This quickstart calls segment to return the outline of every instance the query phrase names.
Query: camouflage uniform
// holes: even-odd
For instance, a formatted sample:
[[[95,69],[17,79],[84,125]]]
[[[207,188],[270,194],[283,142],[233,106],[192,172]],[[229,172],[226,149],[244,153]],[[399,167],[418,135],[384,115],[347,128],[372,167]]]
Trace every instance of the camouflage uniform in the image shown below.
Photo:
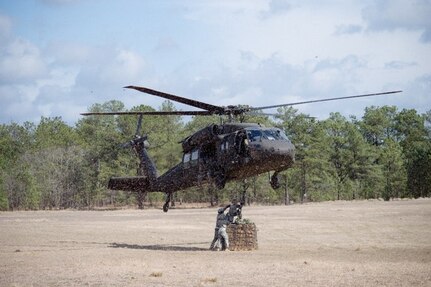
[[[231,206],[229,205],[227,206],[219,209],[218,212],[216,223],[215,231],[213,240],[210,247],[211,250],[220,249],[220,243],[222,246],[221,245],[223,251],[224,250],[228,249],[229,245],[228,236],[226,230],[226,226],[230,223],[228,217],[228,215],[223,213],[225,210]]]

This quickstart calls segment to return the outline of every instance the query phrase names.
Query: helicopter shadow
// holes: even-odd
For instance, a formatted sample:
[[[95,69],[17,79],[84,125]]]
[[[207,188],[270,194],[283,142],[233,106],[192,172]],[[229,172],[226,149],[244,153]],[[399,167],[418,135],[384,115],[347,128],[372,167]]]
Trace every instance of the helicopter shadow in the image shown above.
[[[205,248],[190,246],[185,246],[171,245],[165,244],[145,245],[131,244],[121,243],[117,243],[113,242],[115,243],[111,243],[107,246],[110,248],[118,248],[137,249],[146,250],[167,251],[209,251],[209,249]],[[208,242],[203,242],[201,243],[191,243],[183,244],[181,245],[200,244],[205,244]]]

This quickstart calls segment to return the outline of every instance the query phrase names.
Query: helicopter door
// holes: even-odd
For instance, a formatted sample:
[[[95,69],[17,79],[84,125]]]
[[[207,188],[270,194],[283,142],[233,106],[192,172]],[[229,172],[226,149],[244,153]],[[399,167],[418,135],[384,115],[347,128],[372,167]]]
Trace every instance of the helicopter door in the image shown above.
[[[217,165],[217,149],[216,144],[217,143],[214,142],[207,144],[201,146],[199,156],[199,181],[206,181],[208,180],[209,174],[213,174],[214,169]]]
[[[223,164],[227,164],[230,165],[238,162],[237,151],[236,153],[235,142],[235,136],[237,136],[233,133],[234,134],[230,134],[224,138],[220,146],[220,157]]]
[[[248,143],[247,136],[245,132],[246,131],[240,131],[236,134],[235,141],[235,146],[236,152],[242,161],[247,155],[248,148]]]
[[[184,154],[183,157],[183,179],[193,181],[193,183],[197,183],[198,182],[199,162],[199,149],[195,149],[190,152]]]

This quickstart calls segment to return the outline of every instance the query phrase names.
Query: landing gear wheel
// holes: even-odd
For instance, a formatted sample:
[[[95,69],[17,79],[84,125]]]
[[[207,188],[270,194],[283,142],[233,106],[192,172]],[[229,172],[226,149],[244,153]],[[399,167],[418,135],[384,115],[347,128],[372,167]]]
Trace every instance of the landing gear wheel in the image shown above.
[[[163,210],[164,212],[168,212],[169,208],[169,202],[166,202],[163,206]]]
[[[279,189],[281,185],[280,184],[279,175],[278,177],[278,172],[275,172],[271,177],[270,184],[273,189]]]
[[[169,204],[171,199],[171,193],[167,193],[166,196],[166,201],[164,205],[163,206],[163,210],[164,212],[168,212],[169,208]]]

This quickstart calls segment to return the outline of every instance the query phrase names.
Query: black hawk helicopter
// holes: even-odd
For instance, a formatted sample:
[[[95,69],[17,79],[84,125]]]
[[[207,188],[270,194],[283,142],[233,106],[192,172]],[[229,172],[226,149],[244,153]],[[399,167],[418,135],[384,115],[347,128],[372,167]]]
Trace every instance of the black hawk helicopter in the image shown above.
[[[139,115],[135,138],[122,146],[133,148],[138,156],[140,163],[138,176],[120,177],[112,177],[109,181],[108,188],[112,190],[119,190],[136,192],[141,195],[148,192],[162,192],[166,194],[166,201],[162,209],[167,213],[173,193],[194,186],[209,184],[213,184],[219,189],[224,188],[226,182],[233,180],[241,180],[267,172],[274,171],[270,179],[271,186],[275,189],[280,187],[278,173],[291,167],[295,160],[295,147],[281,129],[273,127],[265,127],[257,123],[234,123],[233,118],[247,113],[251,113],[266,109],[321,102],[393,94],[402,91],[394,91],[324,99],[258,107],[230,106],[218,106],[178,96],[139,86],[128,86],[124,88],[134,89],[138,91],[202,109],[202,111],[165,111],[143,112],[94,112],[84,113],[80,115]],[[139,136],[143,115],[182,115],[205,116],[211,115],[228,116],[228,123],[212,124],[198,131],[181,141],[183,152],[182,161],[162,175],[159,175],[155,165],[147,151],[148,146],[147,135]]]

